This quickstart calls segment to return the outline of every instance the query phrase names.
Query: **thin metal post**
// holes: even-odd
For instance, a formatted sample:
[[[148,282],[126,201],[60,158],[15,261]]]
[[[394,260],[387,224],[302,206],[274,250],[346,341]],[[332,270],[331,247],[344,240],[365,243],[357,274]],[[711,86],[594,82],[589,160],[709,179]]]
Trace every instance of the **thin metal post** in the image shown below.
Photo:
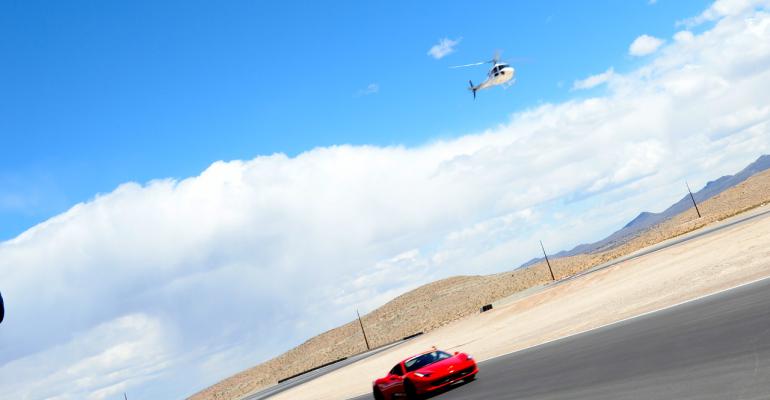
[[[699,219],[700,217],[701,219],[701,214],[698,208],[697,204],[691,191],[689,185],[686,180],[686,185],[693,204],[696,210]]]
[[[544,256],[547,263],[548,268],[553,281],[555,281],[555,278],[550,263],[543,245],[542,240],[540,242],[542,251],[543,251]]]
[[[356,311],[358,319],[363,335],[367,349],[367,351],[371,349],[370,348],[367,337],[365,331],[358,309],[356,309]]]

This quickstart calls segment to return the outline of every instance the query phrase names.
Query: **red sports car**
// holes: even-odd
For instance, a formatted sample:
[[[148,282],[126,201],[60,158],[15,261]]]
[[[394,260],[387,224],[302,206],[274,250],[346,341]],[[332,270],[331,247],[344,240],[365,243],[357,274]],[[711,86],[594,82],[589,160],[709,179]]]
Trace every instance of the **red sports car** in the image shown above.
[[[477,366],[472,357],[464,353],[454,353],[454,355],[438,350],[431,351],[416,355],[396,364],[386,376],[373,382],[373,395],[376,400],[390,400],[400,396],[411,400],[461,380],[472,381],[478,372]]]

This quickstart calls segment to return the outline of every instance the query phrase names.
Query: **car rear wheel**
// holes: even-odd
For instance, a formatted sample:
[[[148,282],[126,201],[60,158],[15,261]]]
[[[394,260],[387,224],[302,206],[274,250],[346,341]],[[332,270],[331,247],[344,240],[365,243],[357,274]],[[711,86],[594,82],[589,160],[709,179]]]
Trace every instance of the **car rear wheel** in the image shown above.
[[[373,390],[373,396],[375,400],[384,400],[384,397],[381,391],[376,387],[374,387]]]

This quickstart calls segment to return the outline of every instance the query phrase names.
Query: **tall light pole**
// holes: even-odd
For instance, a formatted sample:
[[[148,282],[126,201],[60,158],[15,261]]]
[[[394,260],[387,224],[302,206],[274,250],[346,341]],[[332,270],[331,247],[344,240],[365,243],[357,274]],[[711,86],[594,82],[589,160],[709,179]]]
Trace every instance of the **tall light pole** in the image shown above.
[[[367,337],[365,331],[358,309],[356,309],[356,311],[358,319],[363,335],[367,349],[367,351],[371,349],[370,348]]]
[[[549,271],[552,278],[552,281],[555,281],[555,278],[550,263],[543,245],[542,240],[540,240],[541,248],[543,252]]]
[[[698,208],[697,204],[691,191],[689,185],[686,180],[686,184],[690,197],[695,208],[699,219],[700,217],[701,219],[701,214]]]

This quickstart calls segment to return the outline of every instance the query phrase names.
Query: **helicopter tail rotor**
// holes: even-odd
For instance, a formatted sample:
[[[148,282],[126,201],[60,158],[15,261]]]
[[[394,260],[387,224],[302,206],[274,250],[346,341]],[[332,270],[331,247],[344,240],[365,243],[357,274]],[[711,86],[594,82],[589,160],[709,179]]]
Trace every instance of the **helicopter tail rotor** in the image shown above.
[[[469,90],[471,90],[473,94],[474,100],[476,99],[476,94],[477,88],[475,87],[474,86],[471,80],[469,80],[469,86],[470,84]]]

